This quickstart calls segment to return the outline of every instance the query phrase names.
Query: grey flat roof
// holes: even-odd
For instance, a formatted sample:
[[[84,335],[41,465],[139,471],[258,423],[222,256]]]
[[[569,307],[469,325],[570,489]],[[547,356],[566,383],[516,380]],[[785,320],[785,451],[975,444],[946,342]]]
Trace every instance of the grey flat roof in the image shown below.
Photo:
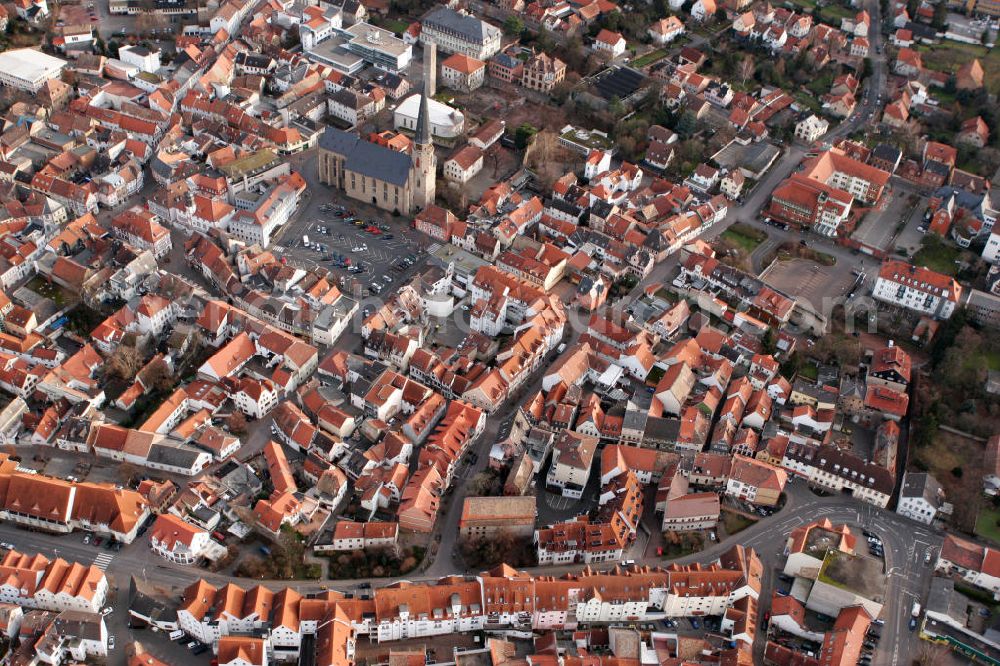
[[[399,186],[403,186],[407,183],[412,162],[410,156],[382,146],[361,140],[357,135],[330,127],[326,129],[320,140],[320,147],[345,157],[345,169]]]

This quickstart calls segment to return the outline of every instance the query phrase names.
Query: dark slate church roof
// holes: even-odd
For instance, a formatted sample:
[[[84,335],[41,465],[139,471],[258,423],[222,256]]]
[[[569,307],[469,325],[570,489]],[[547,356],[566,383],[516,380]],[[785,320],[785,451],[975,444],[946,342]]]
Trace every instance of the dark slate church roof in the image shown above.
[[[320,139],[320,147],[336,154],[345,156],[345,169],[369,177],[399,186],[405,186],[408,180],[412,162],[409,155],[360,139],[356,134],[328,127]]]

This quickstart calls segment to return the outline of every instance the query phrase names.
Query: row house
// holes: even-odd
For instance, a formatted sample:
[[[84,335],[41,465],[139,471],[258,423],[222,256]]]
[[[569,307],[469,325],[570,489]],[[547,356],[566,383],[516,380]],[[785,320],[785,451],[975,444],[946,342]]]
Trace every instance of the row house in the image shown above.
[[[51,560],[39,554],[30,555],[9,549],[0,560],[6,578],[0,589],[0,603],[13,604],[23,607],[58,612],[70,610],[97,613],[107,598],[109,583],[103,572],[94,565],[84,565],[59,558]]]
[[[308,600],[289,588],[273,594],[260,586],[247,591],[231,584],[219,589],[202,580],[188,586],[177,614],[177,624],[191,637],[204,642],[219,642],[220,653],[236,633],[262,632],[262,640],[278,654],[291,657],[298,654],[304,636],[323,632],[325,627],[336,624],[337,633],[315,642],[342,653],[342,658],[350,662],[355,639],[364,634],[381,641],[423,638],[460,632],[509,627],[522,630],[576,627],[579,622],[642,621],[652,613],[674,617],[723,614],[731,605],[758,598],[761,584],[759,559],[753,551],[736,546],[710,565],[672,566],[666,569],[616,569],[607,573],[586,571],[557,578],[536,578],[503,566],[469,580],[451,577],[425,583],[400,582],[374,590],[370,598],[348,599],[330,592]],[[317,659],[317,663],[346,663],[341,661]]]

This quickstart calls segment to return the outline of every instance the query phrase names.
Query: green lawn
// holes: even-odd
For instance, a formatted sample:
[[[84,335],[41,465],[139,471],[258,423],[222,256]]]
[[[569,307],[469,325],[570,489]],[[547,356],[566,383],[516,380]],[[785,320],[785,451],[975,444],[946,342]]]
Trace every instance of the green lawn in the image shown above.
[[[1000,509],[993,507],[986,507],[980,513],[977,518],[975,530],[976,534],[995,543],[1000,546],[1000,525],[997,524],[1000,519]]]
[[[409,23],[401,20],[385,18],[379,22],[380,27],[398,34],[401,34],[405,32],[409,26]]]
[[[749,232],[734,226],[722,233],[720,237],[749,254],[766,239],[767,234],[762,232],[758,233],[751,233],[757,231],[749,227]]]
[[[814,251],[811,258],[821,265],[828,266],[832,266],[836,264],[836,258],[832,255],[819,251]]]
[[[841,19],[854,17],[857,11],[843,4],[826,0],[822,3],[809,0],[792,0],[793,3],[808,11],[811,3],[813,10],[812,12],[815,22],[823,22],[838,27],[840,26]]]
[[[813,78],[805,87],[816,97],[820,97],[829,92],[834,80],[833,74],[830,72],[826,72],[821,75]]]
[[[936,236],[928,234],[924,239],[921,249],[913,256],[912,263],[917,266],[925,266],[937,272],[947,275],[954,275],[958,269],[955,263],[959,256],[960,251],[957,247],[947,244]]]
[[[669,303],[674,303],[678,302],[679,298],[675,292],[671,291],[666,288],[661,288],[655,292],[655,296]]]
[[[818,380],[818,367],[811,363],[801,366],[798,373],[802,378],[814,381]]]
[[[662,368],[658,366],[654,366],[650,371],[646,378],[646,386],[656,386],[665,373],[665,372]]]
[[[745,529],[756,522],[744,516],[731,511],[723,510],[721,513],[721,520],[726,534],[730,536],[735,534]]]
[[[968,353],[964,355],[963,362],[963,368],[972,373],[978,372],[978,369],[985,367],[991,370],[1000,370],[1000,351],[985,350],[981,350],[977,353]]]
[[[62,307],[65,304],[66,300],[61,287],[53,283],[50,283],[40,276],[35,276],[27,284],[28,288],[38,294],[55,302],[58,307]]]
[[[980,59],[985,75],[985,84],[990,94],[1000,92],[1000,51],[995,49],[991,50],[983,46],[950,41],[945,41],[934,46],[917,45],[916,49],[921,55],[924,67],[933,70],[954,73],[959,67],[975,58]],[[941,97],[941,91],[935,91],[934,96]]]
[[[822,105],[816,97],[812,95],[804,89],[801,89],[792,93],[795,100],[800,104],[806,107],[814,113],[819,113],[822,109]]]
[[[637,68],[641,68],[654,63],[666,57],[669,53],[664,49],[657,49],[648,53],[647,53],[633,61],[632,65]]]
[[[609,150],[613,147],[613,143],[607,136],[598,133],[594,131],[582,130],[575,128],[561,135],[561,138],[591,149],[604,150]]]

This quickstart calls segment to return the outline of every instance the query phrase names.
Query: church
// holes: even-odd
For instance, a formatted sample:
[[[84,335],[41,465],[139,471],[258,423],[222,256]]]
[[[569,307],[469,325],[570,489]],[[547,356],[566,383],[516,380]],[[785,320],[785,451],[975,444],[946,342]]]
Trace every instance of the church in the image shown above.
[[[326,129],[319,142],[318,170],[320,181],[342,191],[349,197],[395,213],[412,215],[434,202],[436,185],[436,160],[431,137],[427,98],[422,93],[412,156],[366,141],[355,134],[332,128]]]

